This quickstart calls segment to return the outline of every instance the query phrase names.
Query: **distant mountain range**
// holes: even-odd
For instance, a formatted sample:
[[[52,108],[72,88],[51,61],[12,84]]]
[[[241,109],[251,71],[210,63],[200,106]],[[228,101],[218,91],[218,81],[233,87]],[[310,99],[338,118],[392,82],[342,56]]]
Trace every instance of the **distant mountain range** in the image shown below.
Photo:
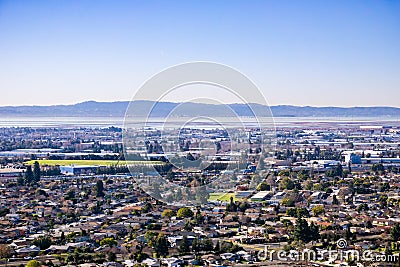
[[[71,105],[37,106],[14,106],[0,107],[0,116],[7,117],[30,117],[34,116],[41,117],[123,117],[129,104],[129,101],[110,102],[104,102],[89,101]],[[400,117],[400,108],[390,107],[351,107],[347,108],[341,107],[320,107],[302,106],[279,105],[270,107],[274,117],[379,117],[383,116],[394,117]],[[206,116],[210,115],[214,116],[217,114],[221,117],[232,116],[230,109],[223,105],[206,104],[198,103],[183,103],[176,111],[175,116]],[[164,117],[177,107],[180,103],[164,102],[160,102],[155,105],[151,116],[158,117]],[[135,101],[135,109],[132,116],[147,116],[146,112],[155,103],[151,101]],[[228,106],[240,116],[251,116],[251,111],[247,105],[241,104],[231,104]],[[263,116],[269,116],[268,107],[258,104],[250,104],[251,108]]]

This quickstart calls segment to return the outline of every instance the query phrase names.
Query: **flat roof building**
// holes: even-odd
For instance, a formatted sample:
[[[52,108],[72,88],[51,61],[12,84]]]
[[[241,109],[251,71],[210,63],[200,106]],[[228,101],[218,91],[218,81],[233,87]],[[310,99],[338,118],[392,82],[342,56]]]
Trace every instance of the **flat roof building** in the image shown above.
[[[71,165],[69,166],[60,166],[60,170],[62,174],[69,175],[75,175],[92,174],[96,173],[96,171],[99,167],[100,166],[90,165],[82,166],[84,165],[79,166]]]

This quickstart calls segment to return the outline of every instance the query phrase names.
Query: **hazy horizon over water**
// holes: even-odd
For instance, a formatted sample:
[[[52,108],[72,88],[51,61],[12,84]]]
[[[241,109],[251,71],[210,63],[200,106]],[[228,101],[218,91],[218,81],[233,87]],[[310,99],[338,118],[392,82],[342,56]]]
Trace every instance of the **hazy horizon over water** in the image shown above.
[[[0,127],[36,127],[40,128],[51,127],[61,127],[65,128],[76,127],[90,127],[94,128],[99,127],[123,127],[124,123],[124,117],[50,117],[19,117],[0,117]],[[379,125],[400,126],[400,117],[382,116],[380,117],[273,117],[273,120],[276,127],[307,127],[329,125],[351,126],[377,124]],[[149,121],[149,126],[159,126],[163,124],[166,118],[151,118]],[[169,125],[174,125],[174,120],[178,126],[190,118],[183,117],[173,118],[172,123],[169,119]],[[233,118],[225,117],[215,118],[218,122],[229,125],[230,122],[234,121]],[[245,117],[240,117],[241,120],[251,122]],[[203,126],[207,126],[207,121],[201,122]],[[270,122],[271,122],[271,118],[265,118]],[[140,117],[134,119],[140,121]],[[208,125],[216,125],[211,123]]]

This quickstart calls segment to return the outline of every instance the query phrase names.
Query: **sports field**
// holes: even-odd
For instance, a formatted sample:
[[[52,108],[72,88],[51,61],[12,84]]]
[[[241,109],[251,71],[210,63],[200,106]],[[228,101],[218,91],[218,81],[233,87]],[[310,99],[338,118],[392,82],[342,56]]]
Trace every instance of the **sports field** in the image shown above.
[[[145,165],[152,164],[150,165],[159,164],[163,164],[163,162],[153,161],[127,161],[109,160],[31,160],[24,163],[28,165],[33,165],[35,161],[37,161],[40,165],[45,166],[59,166],[80,165],[87,165],[108,166],[124,166],[128,164],[131,165]]]
[[[230,199],[232,196],[234,201],[238,201],[242,199],[238,198],[236,198],[235,195],[235,193],[210,193],[209,201],[217,201],[230,202]]]

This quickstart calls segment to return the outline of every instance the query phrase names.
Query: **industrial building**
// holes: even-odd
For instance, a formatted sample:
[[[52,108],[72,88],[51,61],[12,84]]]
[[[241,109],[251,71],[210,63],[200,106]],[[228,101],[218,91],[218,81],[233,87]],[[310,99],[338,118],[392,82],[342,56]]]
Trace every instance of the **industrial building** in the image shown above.
[[[62,174],[69,175],[78,175],[91,174],[95,174],[97,169],[99,168],[99,166],[89,165],[81,165],[79,166],[72,165],[68,166],[60,166],[60,170]]]

